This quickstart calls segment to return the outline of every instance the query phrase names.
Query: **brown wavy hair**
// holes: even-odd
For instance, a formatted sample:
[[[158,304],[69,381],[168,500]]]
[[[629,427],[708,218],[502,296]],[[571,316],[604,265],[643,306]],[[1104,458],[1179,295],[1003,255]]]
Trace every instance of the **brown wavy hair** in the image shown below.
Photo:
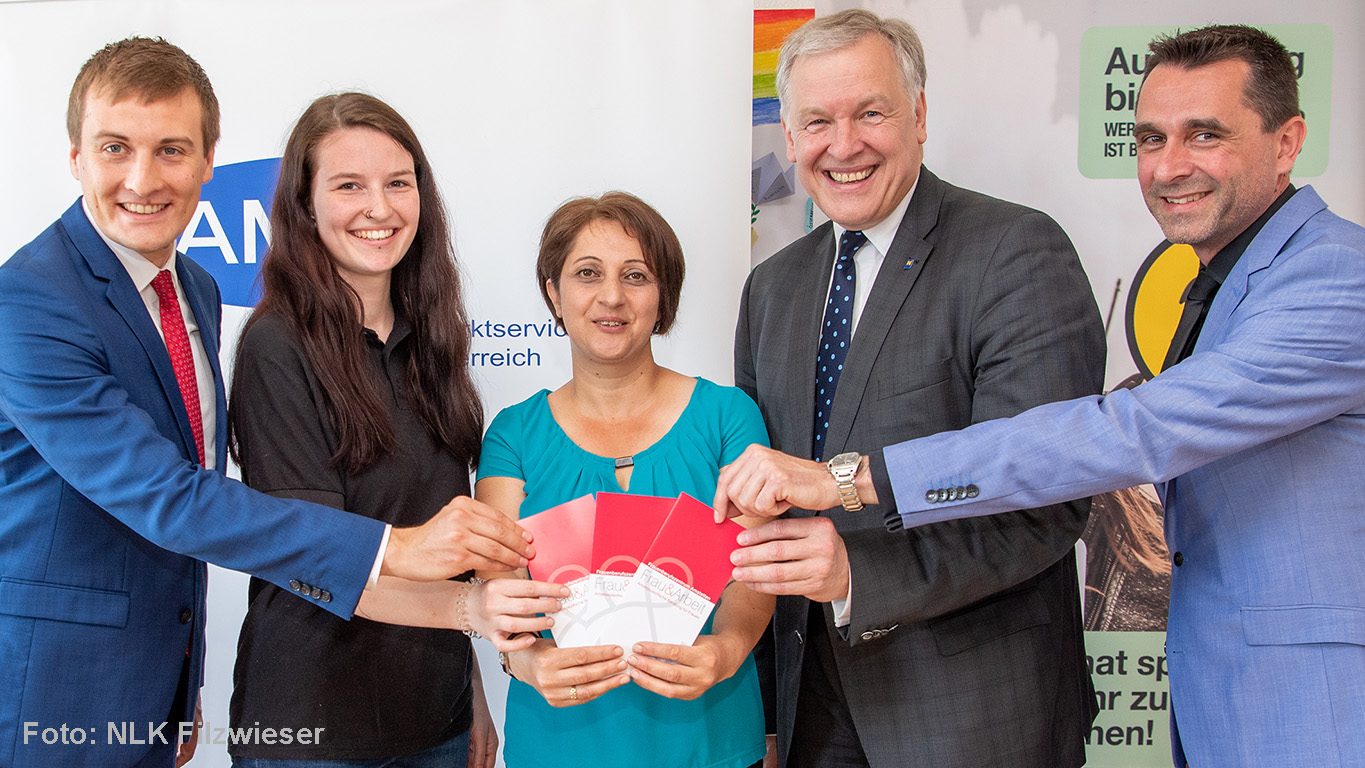
[[[409,406],[435,440],[472,467],[477,464],[483,424],[483,409],[468,369],[470,328],[445,210],[426,155],[411,127],[394,109],[374,96],[351,92],[318,97],[300,116],[286,144],[271,212],[272,241],[261,268],[262,297],[246,326],[269,314],[281,318],[297,335],[325,396],[325,404],[340,439],[332,464],[356,473],[397,447],[394,430],[375,379],[367,371],[361,299],[337,271],[315,228],[311,200],[319,145],[334,132],[348,128],[370,128],[391,137],[412,156],[421,203],[417,231],[408,252],[392,271],[391,298],[396,313],[413,328],[406,374]],[[236,423],[229,412],[232,455],[237,458]]]

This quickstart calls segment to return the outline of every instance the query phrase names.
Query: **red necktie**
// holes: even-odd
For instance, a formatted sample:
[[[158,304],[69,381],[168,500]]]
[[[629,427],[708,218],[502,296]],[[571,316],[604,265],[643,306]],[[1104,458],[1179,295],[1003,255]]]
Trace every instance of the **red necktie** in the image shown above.
[[[199,463],[203,464],[205,460],[203,426],[193,356],[186,328],[170,272],[162,269],[151,283],[159,299],[162,333],[195,439]]]

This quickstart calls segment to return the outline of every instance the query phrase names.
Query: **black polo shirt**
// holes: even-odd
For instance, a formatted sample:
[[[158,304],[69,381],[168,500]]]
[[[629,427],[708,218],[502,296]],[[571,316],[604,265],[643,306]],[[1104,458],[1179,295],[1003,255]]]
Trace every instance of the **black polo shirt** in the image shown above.
[[[252,578],[247,615],[240,636],[230,713],[232,727],[324,728],[314,745],[230,745],[233,756],[285,759],[363,759],[398,756],[430,748],[468,729],[471,720],[470,643],[461,632],[392,626],[357,617],[347,622],[267,582]],[[433,516],[451,497],[470,492],[468,463],[440,447],[408,406],[406,368],[413,344],[409,325],[399,318],[386,343],[366,329],[367,373],[375,378],[394,427],[398,448],[362,472],[351,474],[330,464],[339,441],[326,407],[324,393],[294,334],[279,318],[267,315],[254,323],[242,339],[236,394],[231,406],[238,431],[245,483],[273,495],[316,502],[402,526],[418,525]]]

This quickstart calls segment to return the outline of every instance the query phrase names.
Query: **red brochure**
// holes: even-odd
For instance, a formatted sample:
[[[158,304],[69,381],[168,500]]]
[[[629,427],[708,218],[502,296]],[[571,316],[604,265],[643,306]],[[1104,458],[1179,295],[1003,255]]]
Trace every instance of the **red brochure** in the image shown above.
[[[529,568],[532,578],[566,585],[570,590],[570,596],[562,601],[560,610],[550,614],[555,621],[551,631],[559,647],[571,647],[592,644],[595,634],[590,616],[587,612],[592,582],[590,565],[596,506],[592,495],[586,495],[518,521],[522,526],[533,533],[536,557],[530,561]]]
[[[736,539],[743,528],[731,520],[717,526],[713,520],[713,509],[684,493],[679,498],[636,572],[617,598],[610,620],[606,621],[598,637],[599,644],[615,644],[629,650],[638,640],[687,645],[695,641],[729,581],[732,568],[729,557],[738,546]]]
[[[602,492],[597,494],[597,511],[592,543],[591,570],[612,573],[633,574],[674,506],[675,498]]]
[[[533,534],[536,557],[529,562],[529,570],[533,579],[564,584],[591,574],[592,549],[595,523],[595,505],[592,495],[586,495],[517,521],[521,526]]]
[[[745,529],[730,519],[719,525],[714,523],[714,510],[706,504],[686,494],[681,494],[642,561],[706,596],[712,604],[717,602],[730,579],[733,568],[729,557],[738,547],[737,536]]]

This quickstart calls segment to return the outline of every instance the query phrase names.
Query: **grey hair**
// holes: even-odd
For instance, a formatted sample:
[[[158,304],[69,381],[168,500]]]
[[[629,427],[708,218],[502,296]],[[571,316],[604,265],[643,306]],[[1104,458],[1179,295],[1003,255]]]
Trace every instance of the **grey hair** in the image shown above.
[[[879,35],[891,45],[900,66],[901,78],[912,105],[916,104],[926,81],[926,72],[923,48],[919,37],[911,25],[899,19],[883,18],[865,10],[853,9],[813,19],[792,32],[785,41],[780,52],[776,80],[782,119],[786,119],[790,104],[790,76],[796,60],[802,56],[839,50],[853,45],[869,35]]]

